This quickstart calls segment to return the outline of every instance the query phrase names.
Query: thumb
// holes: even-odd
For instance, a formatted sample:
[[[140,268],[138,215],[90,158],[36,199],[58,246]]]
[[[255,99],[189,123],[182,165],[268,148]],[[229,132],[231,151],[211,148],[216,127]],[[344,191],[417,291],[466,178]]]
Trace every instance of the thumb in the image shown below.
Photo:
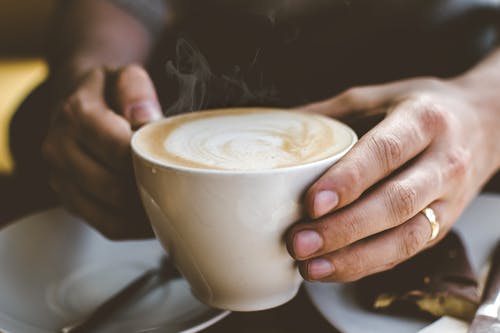
[[[363,117],[369,115],[377,114],[385,112],[386,108],[393,102],[393,99],[401,89],[397,83],[383,85],[354,87],[347,90],[338,95],[326,100],[317,102],[299,107],[298,111],[317,113],[340,119],[348,117]]]
[[[130,123],[133,129],[139,127],[149,122],[157,120],[162,117],[161,107],[156,93],[154,85],[147,72],[142,67],[135,65],[130,65],[119,71],[116,78],[115,99],[118,110]]]

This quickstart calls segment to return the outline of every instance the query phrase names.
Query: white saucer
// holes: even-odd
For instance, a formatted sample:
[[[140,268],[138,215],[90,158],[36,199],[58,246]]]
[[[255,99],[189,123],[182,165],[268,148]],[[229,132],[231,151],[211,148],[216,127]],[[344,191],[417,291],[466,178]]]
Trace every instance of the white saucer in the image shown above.
[[[163,251],[156,240],[142,241],[111,242],[62,209],[52,209],[19,220],[0,231],[0,332],[19,333],[55,333],[62,327],[83,318],[105,300],[147,269],[158,265]],[[182,279],[176,279],[155,290],[138,304],[132,306],[121,314],[102,330],[107,333],[120,332],[196,332],[213,324],[226,316],[229,312],[211,308],[201,303],[192,296],[187,283]]]
[[[352,285],[334,284],[306,283],[306,290],[312,301],[325,318],[336,328],[345,333],[383,333],[415,333],[431,323],[428,321],[387,315],[371,312],[362,308],[355,302]],[[500,237],[500,195],[487,194],[479,196],[464,213],[454,227],[462,238],[474,270],[478,273],[486,264],[490,254]]]

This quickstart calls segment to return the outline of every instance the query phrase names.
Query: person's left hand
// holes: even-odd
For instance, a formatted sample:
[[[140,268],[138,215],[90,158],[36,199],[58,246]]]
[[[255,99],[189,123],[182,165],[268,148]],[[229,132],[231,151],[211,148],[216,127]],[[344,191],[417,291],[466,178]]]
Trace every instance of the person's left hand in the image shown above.
[[[370,87],[354,88],[332,99],[304,107],[304,111],[320,113],[334,117],[373,115],[382,112],[387,114],[385,119],[363,136],[351,151],[310,187],[305,196],[306,209],[313,221],[298,223],[287,233],[287,245],[290,253],[299,263],[299,269],[304,278],[311,281],[331,281],[342,282],[353,281],[368,275],[389,269],[439,241],[450,229],[466,206],[499,167],[498,128],[498,113],[493,112],[470,91],[453,81],[446,81],[430,78],[421,78]],[[420,211],[429,206],[435,211],[440,227],[438,237],[432,241],[430,223]]]

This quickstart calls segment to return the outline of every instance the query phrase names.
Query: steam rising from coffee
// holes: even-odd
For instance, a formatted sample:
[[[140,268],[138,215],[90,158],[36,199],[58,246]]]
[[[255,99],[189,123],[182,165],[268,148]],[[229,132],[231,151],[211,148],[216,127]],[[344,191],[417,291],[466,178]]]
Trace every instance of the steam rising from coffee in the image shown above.
[[[231,72],[218,75],[213,73],[207,60],[191,41],[181,38],[176,42],[176,59],[168,61],[166,65],[166,72],[169,77],[177,81],[178,87],[178,99],[168,107],[165,113],[169,115],[204,109],[212,103],[214,98],[219,98],[216,102],[219,107],[223,107],[239,105],[246,105],[250,104],[254,105],[265,104],[273,100],[276,95],[274,87],[266,87],[262,84],[256,88],[250,88],[248,83],[244,80],[244,74],[239,66],[233,66]],[[250,66],[250,70],[258,60],[260,49],[257,49],[255,56]]]
[[[329,58],[328,54],[336,54],[330,50],[326,54],[318,55],[318,63],[313,63],[320,48],[328,49],[330,35],[336,33],[335,15],[326,13],[352,13],[345,8],[352,6],[352,0],[317,0],[313,1],[293,0],[241,0],[236,4],[228,0],[218,0],[207,2],[198,2],[191,6],[197,9],[193,12],[197,15],[186,21],[179,31],[185,37],[177,40],[166,65],[166,73],[169,79],[177,83],[178,91],[168,102],[166,111],[167,115],[210,108],[245,106],[262,106],[285,107],[304,104],[329,97],[345,88],[339,84],[334,76],[337,72],[344,76],[345,68],[323,70],[321,64]],[[205,49],[213,39],[215,51]],[[338,64],[332,60],[332,67],[343,63],[341,51]],[[346,18],[340,17],[340,28]],[[331,46],[341,46],[343,43],[332,43]],[[233,45],[234,41],[240,41],[241,45]],[[198,47],[194,41],[202,41]]]

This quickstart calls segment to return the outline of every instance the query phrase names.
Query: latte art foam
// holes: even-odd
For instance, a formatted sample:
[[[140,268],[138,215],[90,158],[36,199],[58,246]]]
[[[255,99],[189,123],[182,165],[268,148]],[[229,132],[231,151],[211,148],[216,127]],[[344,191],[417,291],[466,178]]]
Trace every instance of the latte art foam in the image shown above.
[[[140,150],[153,159],[184,166],[207,169],[244,170],[259,170],[280,168],[309,163],[327,158],[348,147],[353,139],[351,133],[345,125],[324,116],[272,109],[236,109],[228,110],[207,111],[174,117],[164,122],[160,122],[148,127],[139,141]]]

